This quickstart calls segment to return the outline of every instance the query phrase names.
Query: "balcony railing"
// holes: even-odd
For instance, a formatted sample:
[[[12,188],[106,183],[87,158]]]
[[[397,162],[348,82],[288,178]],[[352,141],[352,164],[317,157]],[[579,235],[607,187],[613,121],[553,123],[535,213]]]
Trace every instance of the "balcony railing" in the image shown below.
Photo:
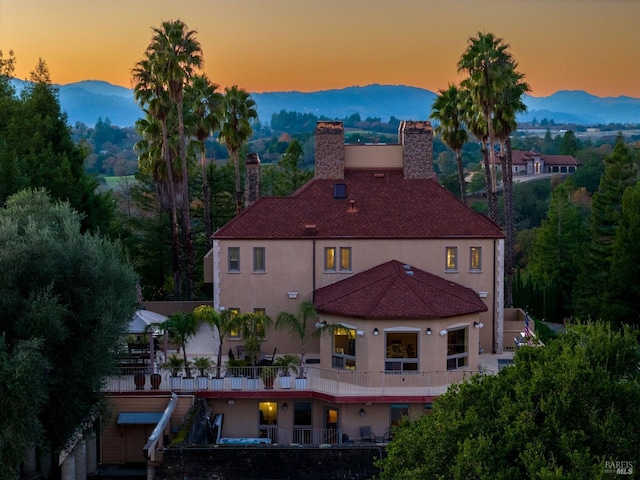
[[[107,378],[103,387],[104,392],[148,391],[153,390],[189,392],[208,391],[277,391],[282,392],[299,390],[319,392],[337,396],[366,395],[377,396],[396,395],[401,391],[403,395],[427,396],[444,394],[449,385],[462,381],[477,372],[469,370],[434,371],[425,372],[417,371],[404,372],[390,371],[374,371],[330,370],[307,366],[305,370],[306,378],[302,379],[291,376],[272,375],[272,367],[245,367],[223,372],[223,378],[200,377],[195,375],[188,379],[184,374],[175,378],[164,370],[153,376],[140,369],[122,369],[122,375]]]

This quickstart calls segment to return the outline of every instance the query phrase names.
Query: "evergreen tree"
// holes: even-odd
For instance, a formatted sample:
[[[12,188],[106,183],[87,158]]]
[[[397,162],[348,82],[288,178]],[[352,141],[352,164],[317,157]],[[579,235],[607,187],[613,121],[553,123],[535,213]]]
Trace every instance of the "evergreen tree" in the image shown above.
[[[572,294],[574,285],[577,275],[575,266],[579,263],[583,245],[587,238],[581,215],[577,206],[573,204],[571,196],[576,187],[568,180],[554,189],[546,218],[537,232],[530,261],[528,267],[533,281],[540,283],[551,298],[547,300],[556,306],[554,317],[545,317],[547,321],[560,322],[571,315],[573,310]]]
[[[3,401],[3,413],[0,417],[0,450],[13,439],[14,432],[20,432],[19,441],[39,442],[42,437],[46,447],[55,452],[62,448],[82,422],[103,400],[100,390],[104,377],[114,373],[116,345],[123,334],[136,306],[134,270],[125,261],[120,245],[81,231],[81,215],[72,209],[68,203],[53,203],[43,190],[35,191],[25,190],[9,198],[0,213],[0,281],[3,290],[0,296],[0,331],[5,347],[0,347],[0,356],[11,365],[41,367],[46,363],[50,369],[43,382],[40,370],[29,373],[35,376],[29,379],[20,371],[7,372],[5,361],[0,362],[0,397]],[[29,407],[16,416],[8,414],[6,402],[16,395],[30,398]],[[0,471],[5,472],[15,468],[15,463],[0,465]],[[25,356],[24,348],[29,346],[33,355]],[[16,386],[17,390],[8,390],[7,385]]]
[[[611,273],[610,301],[603,306],[603,317],[613,322],[622,323],[640,324],[640,268],[637,267],[640,263],[640,183],[632,187],[626,189],[622,199],[621,219],[619,223],[613,247],[613,255]]]
[[[616,236],[616,230],[621,218],[621,204],[623,194],[626,188],[637,181],[637,173],[629,150],[623,141],[623,137],[619,133],[613,152],[605,160],[605,170],[598,189],[593,198],[590,226],[590,239],[584,252],[582,264],[576,284],[576,289],[574,296],[576,302],[575,313],[582,318],[592,317],[597,319],[602,316],[604,306],[610,301],[611,277],[611,266],[613,255],[613,246]]]
[[[640,462],[640,445],[637,433],[640,429],[640,377],[637,366],[640,362],[640,351],[637,344],[638,331],[628,328],[620,332],[606,324],[600,323],[571,326],[567,332],[543,347],[522,347],[516,351],[513,365],[503,369],[496,375],[476,375],[468,381],[453,386],[433,403],[432,413],[405,422],[395,431],[387,450],[387,457],[377,462],[381,470],[378,480],[450,479],[604,479],[605,461],[623,459],[637,466]]]
[[[68,201],[73,208],[83,214],[82,224],[83,230],[110,232],[115,206],[112,195],[96,193],[97,181],[85,172],[84,163],[88,151],[73,142],[65,113],[61,110],[57,87],[52,85],[46,63],[40,60],[30,77],[30,81],[19,98],[13,97],[12,89],[6,87],[6,75],[11,71],[7,65],[0,69],[0,105],[3,113],[0,117],[0,191],[0,203],[4,203],[9,196],[25,188],[45,188],[53,199]]]

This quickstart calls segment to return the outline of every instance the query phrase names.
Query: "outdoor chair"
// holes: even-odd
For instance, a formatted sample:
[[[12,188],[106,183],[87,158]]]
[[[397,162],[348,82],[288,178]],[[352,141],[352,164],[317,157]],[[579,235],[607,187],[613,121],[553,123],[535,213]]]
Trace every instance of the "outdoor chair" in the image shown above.
[[[371,431],[371,426],[361,426],[360,429],[360,442],[363,443],[365,442],[374,443],[376,442],[376,438],[375,434]]]

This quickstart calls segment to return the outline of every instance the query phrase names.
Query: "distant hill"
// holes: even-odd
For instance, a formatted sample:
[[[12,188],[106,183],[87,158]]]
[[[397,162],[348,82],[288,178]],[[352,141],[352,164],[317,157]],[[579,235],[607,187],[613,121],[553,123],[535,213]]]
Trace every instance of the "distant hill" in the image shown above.
[[[296,91],[255,93],[251,94],[257,105],[259,120],[264,124],[269,124],[273,114],[284,110],[323,116],[333,119],[341,119],[358,112],[363,120],[367,117],[378,117],[387,122],[392,115],[401,120],[418,120],[428,118],[436,94],[428,90],[410,86],[373,84],[306,93]],[[536,97],[526,96],[524,100],[529,110],[518,118],[519,122],[546,119],[559,123],[571,123],[583,125],[618,123],[640,123],[640,99],[631,97],[598,97],[583,91],[560,91],[548,97]],[[89,80],[60,86],[60,99],[62,107],[67,113],[70,125],[81,122],[93,127],[99,118],[109,118],[114,126],[131,126],[143,114],[133,99],[133,90],[96,80]],[[24,82],[14,79],[13,84],[19,92],[24,86]]]

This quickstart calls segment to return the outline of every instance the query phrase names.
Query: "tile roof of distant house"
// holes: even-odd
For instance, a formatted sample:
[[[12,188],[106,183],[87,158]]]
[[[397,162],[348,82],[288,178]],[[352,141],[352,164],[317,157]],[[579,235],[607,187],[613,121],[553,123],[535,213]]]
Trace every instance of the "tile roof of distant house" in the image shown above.
[[[572,155],[544,155],[535,150],[535,148],[530,151],[512,150],[512,165],[524,165],[528,161],[533,161],[535,157],[540,157],[546,165],[553,165],[578,166],[578,162]]]
[[[237,238],[290,239],[314,237],[319,238],[353,237],[351,238],[503,238],[504,234],[498,226],[486,217],[471,210],[433,179],[405,180],[401,169],[365,169],[361,170],[345,170],[344,180],[313,179],[289,197],[262,197],[214,234],[214,238]],[[345,198],[334,198],[334,184],[345,184]]]
[[[351,317],[378,319],[428,319],[449,317],[488,311],[487,307],[474,291],[461,285],[397,261],[392,260],[338,282],[316,290],[314,296],[314,303],[316,312]]]

